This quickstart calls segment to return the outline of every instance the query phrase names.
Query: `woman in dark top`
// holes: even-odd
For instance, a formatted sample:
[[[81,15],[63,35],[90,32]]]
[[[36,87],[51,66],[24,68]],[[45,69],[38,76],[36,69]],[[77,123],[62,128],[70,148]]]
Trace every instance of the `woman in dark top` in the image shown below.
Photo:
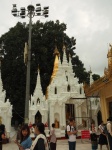
[[[5,126],[6,125],[2,124],[0,126],[0,150],[2,150],[2,139],[6,139],[5,132]]]
[[[99,126],[100,135],[99,138],[99,143],[98,143],[100,146],[100,150],[102,150],[102,146],[105,145],[106,145],[107,149],[108,150],[109,150],[107,138],[105,133],[104,132],[104,125],[102,120],[101,123]]]
[[[45,128],[43,123],[38,123],[35,128],[35,133],[37,136],[32,145],[30,149],[31,150],[47,150],[48,149],[47,140],[44,132]]]

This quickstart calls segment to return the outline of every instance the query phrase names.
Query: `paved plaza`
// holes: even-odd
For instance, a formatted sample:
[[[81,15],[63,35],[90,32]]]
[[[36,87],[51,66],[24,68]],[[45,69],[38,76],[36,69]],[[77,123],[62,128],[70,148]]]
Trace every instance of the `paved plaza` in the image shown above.
[[[80,139],[77,139],[77,141],[76,150],[91,150],[91,145],[89,139],[88,141],[84,141],[83,144]],[[68,144],[67,140],[58,140],[57,143],[57,150],[68,150]],[[3,144],[3,150],[19,150],[15,143],[13,141],[7,144]],[[106,148],[107,147],[103,146],[103,150],[106,150]],[[99,147],[98,149],[100,149]]]

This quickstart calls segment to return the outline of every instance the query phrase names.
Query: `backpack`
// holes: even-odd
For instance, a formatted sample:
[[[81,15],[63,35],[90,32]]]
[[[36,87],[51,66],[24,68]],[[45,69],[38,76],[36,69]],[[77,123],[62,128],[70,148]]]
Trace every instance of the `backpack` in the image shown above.
[[[105,132],[103,133],[107,135],[108,134],[107,125],[105,125],[104,128],[103,132]]]
[[[65,134],[65,138],[68,139],[69,139],[69,137],[67,133],[67,129],[66,127]],[[69,124],[70,128],[70,132],[71,130],[71,126]]]

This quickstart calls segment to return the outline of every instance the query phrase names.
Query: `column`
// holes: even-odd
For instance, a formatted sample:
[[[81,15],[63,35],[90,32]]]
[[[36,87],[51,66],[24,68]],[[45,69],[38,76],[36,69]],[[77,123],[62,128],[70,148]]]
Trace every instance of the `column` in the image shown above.
[[[78,117],[77,119],[78,115],[78,106],[79,105],[75,104],[75,115],[76,127],[79,123],[78,122]]]
[[[78,106],[79,116],[78,115],[79,119],[77,120],[79,120],[79,124],[82,124],[82,117],[81,119],[82,115],[81,110],[81,105]]]
[[[66,126],[66,121],[65,108],[65,103],[62,104],[62,108],[63,112],[62,110],[63,118],[63,126]]]
[[[50,104],[50,128],[52,124],[53,122],[54,124],[54,105],[52,104]]]
[[[58,105],[60,106],[60,110],[59,123],[59,127],[60,129],[63,125],[63,119],[62,108],[63,110],[62,104]]]

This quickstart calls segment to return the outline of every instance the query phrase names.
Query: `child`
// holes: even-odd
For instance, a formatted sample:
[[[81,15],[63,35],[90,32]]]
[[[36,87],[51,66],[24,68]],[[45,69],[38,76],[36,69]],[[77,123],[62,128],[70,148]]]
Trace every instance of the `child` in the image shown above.
[[[97,150],[98,148],[97,134],[97,131],[94,123],[91,124],[90,135],[92,147],[92,150]]]
[[[22,126],[20,134],[20,143],[18,143],[17,139],[15,142],[18,146],[20,150],[30,149],[29,148],[31,147],[32,141],[30,135],[30,130],[27,124],[26,124]]]

